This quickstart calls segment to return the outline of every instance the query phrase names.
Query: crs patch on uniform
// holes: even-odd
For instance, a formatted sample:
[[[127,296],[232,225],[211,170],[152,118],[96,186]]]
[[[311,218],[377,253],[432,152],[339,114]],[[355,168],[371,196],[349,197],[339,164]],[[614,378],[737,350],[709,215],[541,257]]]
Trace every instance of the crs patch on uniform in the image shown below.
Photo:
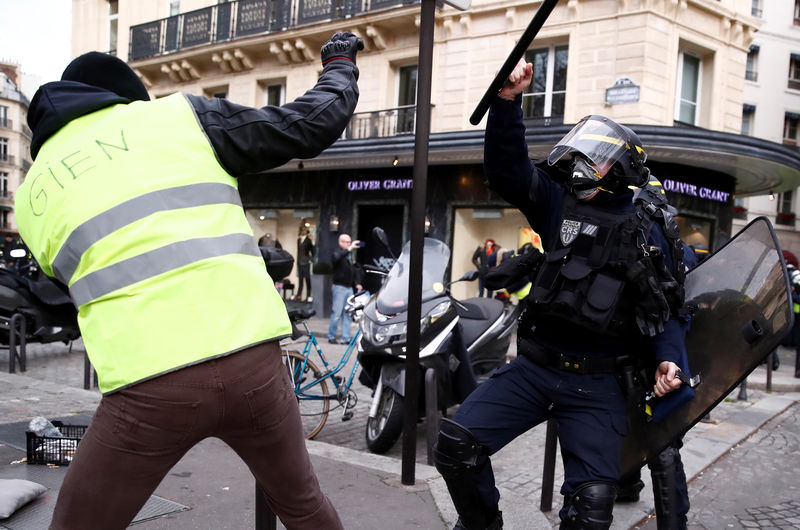
[[[563,245],[566,246],[570,245],[578,236],[580,231],[581,222],[573,220],[563,219],[560,231],[560,239]]]

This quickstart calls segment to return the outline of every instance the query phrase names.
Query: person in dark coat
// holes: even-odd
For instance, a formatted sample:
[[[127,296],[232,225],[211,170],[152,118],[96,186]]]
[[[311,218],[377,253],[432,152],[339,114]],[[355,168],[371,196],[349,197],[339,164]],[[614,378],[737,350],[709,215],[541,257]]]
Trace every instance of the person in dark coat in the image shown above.
[[[297,270],[298,282],[296,300],[302,300],[304,282],[306,286],[307,294],[306,302],[313,302],[311,282],[311,265],[315,251],[315,246],[308,229],[303,227],[298,238],[297,251]]]
[[[338,241],[339,248],[332,252],[333,275],[332,294],[332,310],[330,318],[328,334],[328,342],[346,344],[350,342],[351,336],[351,319],[349,314],[345,312],[347,298],[354,294],[354,288],[357,292],[362,289],[360,267],[353,263],[351,252],[359,247],[361,241],[357,240],[353,241],[349,234],[340,234]],[[339,321],[342,321],[341,341],[336,340]]]

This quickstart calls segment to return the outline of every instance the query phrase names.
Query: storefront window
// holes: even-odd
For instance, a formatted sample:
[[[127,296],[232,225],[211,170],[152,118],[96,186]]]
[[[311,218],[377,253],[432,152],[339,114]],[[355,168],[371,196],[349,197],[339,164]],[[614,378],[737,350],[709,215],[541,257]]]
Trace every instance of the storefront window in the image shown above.
[[[525,217],[515,208],[456,208],[454,212],[451,279],[456,279],[476,267],[472,263],[473,255],[478,247],[484,246],[486,239],[494,239],[497,255],[494,260],[496,264],[507,252],[515,252],[527,243],[536,246],[542,245],[539,236],[530,228]],[[461,282],[453,285],[451,289],[457,299],[474,297],[478,295],[478,281],[473,282]]]
[[[298,239],[301,229],[308,229],[312,239],[316,243],[318,234],[317,230],[318,224],[318,212],[314,209],[270,208],[261,208],[259,209],[246,209],[245,213],[259,246],[276,246],[285,250],[297,260],[297,247]],[[296,267],[287,278],[296,283]],[[282,286],[279,279],[275,278],[279,290]]]
[[[681,215],[675,217],[679,228],[680,236],[683,242],[693,248],[700,259],[711,250],[710,245],[711,237],[713,226],[713,221],[691,216],[685,216]]]

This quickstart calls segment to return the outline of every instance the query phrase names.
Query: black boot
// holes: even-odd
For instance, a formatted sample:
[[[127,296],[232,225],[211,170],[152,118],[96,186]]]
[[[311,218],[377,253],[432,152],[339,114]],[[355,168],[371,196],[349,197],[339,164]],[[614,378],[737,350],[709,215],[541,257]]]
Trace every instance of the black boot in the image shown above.
[[[502,512],[498,511],[494,519],[485,527],[485,530],[498,530],[502,530],[503,526]],[[467,528],[459,518],[453,530],[484,530],[484,529],[477,529]]]
[[[618,493],[615,502],[628,503],[638,502],[640,498],[640,493],[644,487],[644,484],[640,477],[640,473],[637,474],[628,479],[621,481],[618,485]]]
[[[681,512],[688,508],[688,499],[681,499],[680,495],[685,495],[685,477],[677,448],[667,447],[650,465],[657,525],[658,530],[685,530],[687,522],[686,514]]]

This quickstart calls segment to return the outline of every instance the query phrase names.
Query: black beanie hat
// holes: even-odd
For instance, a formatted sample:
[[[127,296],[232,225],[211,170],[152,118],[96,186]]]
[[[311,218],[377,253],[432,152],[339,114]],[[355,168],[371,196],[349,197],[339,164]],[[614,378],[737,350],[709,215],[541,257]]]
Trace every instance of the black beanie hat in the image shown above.
[[[145,102],[150,99],[147,90],[137,75],[128,64],[116,57],[108,54],[97,52],[88,52],[76,58],[67,66],[62,75],[61,80],[74,81],[105,89],[132,101],[140,100]]]

